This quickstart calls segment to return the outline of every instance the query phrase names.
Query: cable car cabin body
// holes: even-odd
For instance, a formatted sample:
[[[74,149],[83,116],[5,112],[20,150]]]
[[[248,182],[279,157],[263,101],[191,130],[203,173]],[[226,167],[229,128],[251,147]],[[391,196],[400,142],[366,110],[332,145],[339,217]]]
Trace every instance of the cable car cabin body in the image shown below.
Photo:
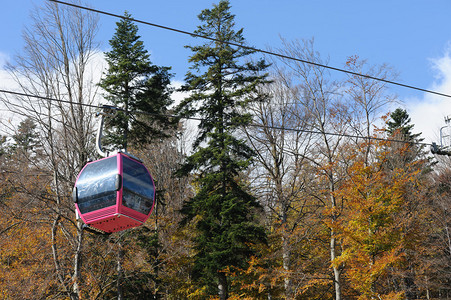
[[[142,163],[126,154],[120,152],[111,156],[86,164],[78,176],[74,187],[73,196],[77,213],[86,224],[93,228],[106,233],[111,233],[142,225],[149,217],[153,209],[155,201],[155,186],[152,178],[146,167]]]

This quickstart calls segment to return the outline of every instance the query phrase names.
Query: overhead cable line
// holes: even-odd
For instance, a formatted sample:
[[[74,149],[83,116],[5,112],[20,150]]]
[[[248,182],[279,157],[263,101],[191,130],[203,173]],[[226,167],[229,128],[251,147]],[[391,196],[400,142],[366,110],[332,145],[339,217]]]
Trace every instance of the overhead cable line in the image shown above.
[[[141,20],[112,13],[87,7],[58,0],[48,0],[48,1],[86,10],[100,14],[106,15],[147,25],[183,34],[201,38],[216,42],[220,42],[226,44],[261,53],[281,58],[295,61],[323,68],[348,74],[382,82],[393,85],[415,90],[440,96],[451,98],[451,95],[410,85],[364,74],[322,64],[298,58],[286,55],[253,47],[247,46],[243,44],[220,40],[215,38],[186,31],[167,26],[157,24]]]
[[[433,144],[420,142],[416,141],[411,141],[391,139],[356,135],[341,133],[334,133],[311,130],[305,129],[301,129],[279,126],[273,126],[257,124],[247,124],[246,127],[263,128],[271,129],[275,130],[288,131],[312,134],[321,134],[329,136],[342,137],[371,140],[391,142],[407,143],[412,145],[433,146]],[[83,103],[78,103],[68,100],[57,99],[44,96],[28,94],[27,93],[11,91],[3,89],[0,89],[0,93],[4,93],[18,96],[41,99],[53,102],[66,103],[74,105],[83,106],[93,108],[103,109],[105,106]],[[161,116],[169,118],[192,120],[197,121],[202,121],[206,119],[197,117],[178,116],[171,114],[163,114],[151,113],[143,111],[128,111],[129,114],[138,114],[154,116]],[[108,108],[113,109],[117,111],[125,112],[125,110],[117,107],[108,106]]]
[[[78,103],[68,100],[64,100],[37,95],[33,95],[21,92],[17,92],[8,90],[0,89],[0,92],[3,93],[26,97],[34,98],[51,101],[63,103],[73,104],[80,105],[88,107],[97,108],[101,108],[100,106],[91,104],[83,103]]]

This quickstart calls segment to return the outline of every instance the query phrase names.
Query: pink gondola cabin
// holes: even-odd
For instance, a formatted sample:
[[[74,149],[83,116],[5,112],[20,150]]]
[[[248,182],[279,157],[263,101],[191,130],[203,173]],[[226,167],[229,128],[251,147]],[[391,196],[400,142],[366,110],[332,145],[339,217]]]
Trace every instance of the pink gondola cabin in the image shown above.
[[[111,233],[142,225],[149,217],[153,209],[155,202],[155,186],[152,178],[146,167],[138,160],[124,153],[121,152],[102,159],[87,163],[78,176],[75,185],[73,192],[73,198],[77,212],[83,221],[90,227],[105,233]]]

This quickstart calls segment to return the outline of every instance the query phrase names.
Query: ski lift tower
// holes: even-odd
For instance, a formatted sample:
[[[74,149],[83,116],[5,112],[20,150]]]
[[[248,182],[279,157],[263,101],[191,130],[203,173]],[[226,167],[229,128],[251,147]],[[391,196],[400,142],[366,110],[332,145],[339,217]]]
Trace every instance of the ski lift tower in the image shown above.
[[[432,153],[434,154],[451,156],[451,117],[447,116],[446,118],[445,116],[445,121],[446,125],[440,128],[440,145],[435,144],[437,143],[432,143],[431,150]]]

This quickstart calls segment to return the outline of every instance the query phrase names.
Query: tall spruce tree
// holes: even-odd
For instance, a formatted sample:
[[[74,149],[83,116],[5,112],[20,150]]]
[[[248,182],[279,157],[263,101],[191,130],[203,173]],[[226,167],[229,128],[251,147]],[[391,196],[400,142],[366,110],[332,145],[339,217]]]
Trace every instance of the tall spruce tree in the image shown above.
[[[411,162],[415,160],[425,158],[424,145],[419,144],[423,140],[421,137],[421,133],[412,133],[414,124],[411,124],[411,118],[405,109],[397,108],[394,112],[390,114],[390,119],[385,122],[387,126],[386,130],[392,139],[406,141],[404,142],[395,142],[391,143],[391,148],[394,150],[400,148],[404,148],[402,155],[399,153],[389,160],[393,165],[403,164]]]
[[[170,84],[171,75],[169,67],[160,67],[151,63],[150,56],[138,34],[138,28],[133,22],[130,14],[125,12],[123,19],[116,23],[116,31],[109,43],[111,47],[111,51],[104,53],[108,67],[99,85],[105,92],[105,98],[120,109],[117,114],[106,119],[105,127],[106,135],[105,139],[108,150],[126,149],[129,144],[135,147],[144,146],[150,143],[160,142],[162,138],[166,138],[174,127],[175,123],[167,117],[168,108],[172,101],[170,96],[172,91]],[[154,278],[152,272],[135,274],[132,278],[122,281],[122,271],[119,267],[122,258],[118,259],[118,297],[153,297],[158,298],[158,293],[146,286],[147,281],[153,281],[158,288],[158,279]],[[146,250],[158,251],[158,232],[154,232],[148,244],[143,243],[139,244]],[[146,234],[142,230],[135,233],[137,239],[144,239]],[[124,250],[120,249],[119,253]]]
[[[187,46],[193,53],[189,60],[191,67],[185,78],[187,84],[182,88],[190,94],[177,108],[181,116],[195,116],[201,119],[198,129],[199,133],[193,145],[193,153],[179,171],[181,175],[196,173],[197,194],[183,206],[184,224],[192,221],[196,229],[194,277],[206,288],[209,295],[215,294],[224,299],[228,298],[230,280],[223,271],[227,268],[243,268],[253,252],[250,244],[264,242],[266,237],[264,230],[256,221],[256,213],[260,207],[256,200],[249,192],[240,175],[248,166],[254,154],[244,141],[237,136],[236,131],[239,127],[250,123],[252,116],[245,111],[250,102],[263,101],[263,96],[258,93],[257,87],[267,82],[267,74],[261,75],[268,66],[263,59],[255,63],[243,60],[250,57],[253,51],[231,45],[227,42],[244,43],[243,30],[234,31],[234,16],[230,11],[229,1],[221,1],[211,9],[206,9],[198,16],[201,22],[195,33],[215,40],[199,46]]]
[[[411,119],[409,115],[405,109],[397,108],[394,112],[390,114],[390,120],[387,121],[387,131],[390,135],[394,135],[399,136],[407,141],[414,141],[418,139],[421,133],[416,134],[412,133],[412,128],[413,130],[414,125],[410,123]]]
[[[137,144],[145,144],[154,139],[164,137],[165,128],[171,124],[166,114],[168,107],[172,102],[171,97],[169,67],[160,67],[152,64],[149,58],[150,56],[138,34],[138,27],[132,22],[130,14],[125,12],[124,19],[118,22],[115,34],[110,41],[111,51],[105,53],[108,68],[99,85],[106,91],[105,98],[122,110],[107,122],[108,138],[108,143],[114,147],[127,148],[127,141]],[[148,114],[133,114],[134,111],[142,111]]]

